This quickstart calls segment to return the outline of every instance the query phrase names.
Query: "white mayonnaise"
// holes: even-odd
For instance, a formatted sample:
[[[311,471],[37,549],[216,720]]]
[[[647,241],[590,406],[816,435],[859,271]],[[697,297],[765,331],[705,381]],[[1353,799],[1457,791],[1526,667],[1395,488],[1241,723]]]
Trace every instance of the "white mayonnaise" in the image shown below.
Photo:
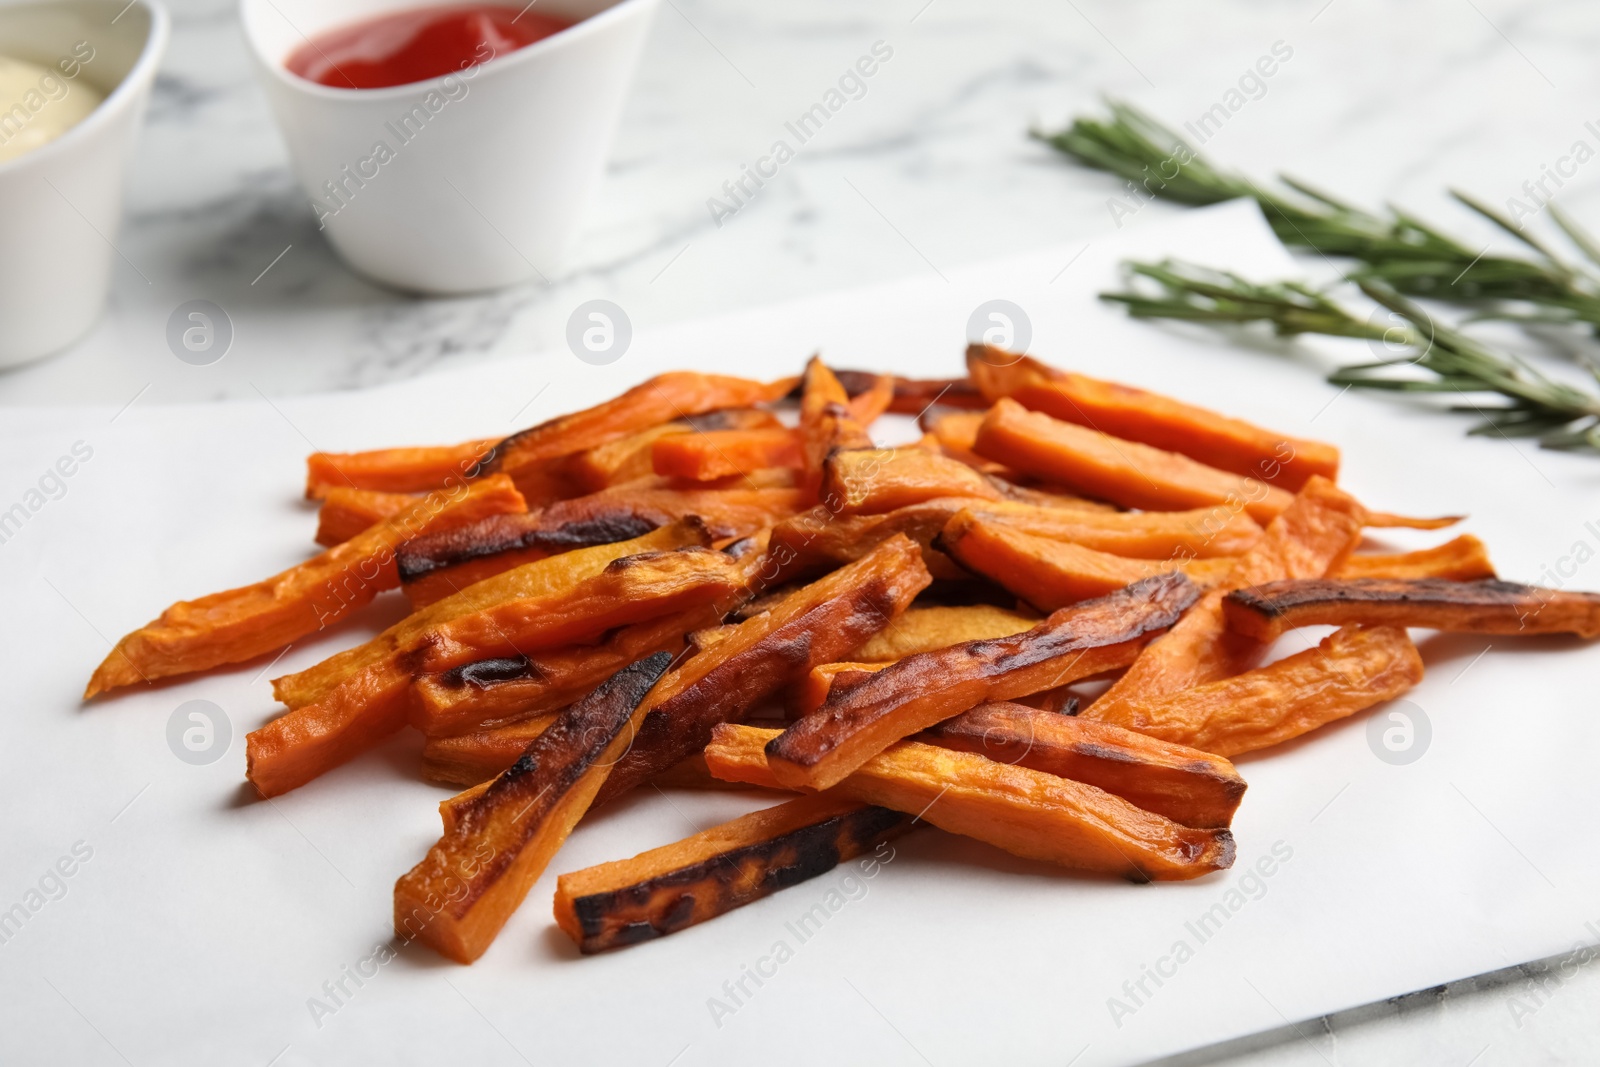
[[[54,70],[25,61],[0,56],[0,162],[25,154],[57,138],[89,115],[103,100],[102,94],[79,79],[70,80]]]

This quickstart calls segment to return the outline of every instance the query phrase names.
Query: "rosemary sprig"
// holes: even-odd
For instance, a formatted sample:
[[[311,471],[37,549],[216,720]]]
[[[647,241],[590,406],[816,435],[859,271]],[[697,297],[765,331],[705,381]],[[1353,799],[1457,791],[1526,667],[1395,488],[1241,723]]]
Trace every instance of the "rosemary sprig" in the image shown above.
[[[1585,324],[1600,332],[1600,245],[1553,204],[1547,206],[1554,221],[1588,262],[1569,263],[1546,244],[1497,211],[1463,193],[1452,190],[1453,197],[1530,249],[1530,257],[1488,255],[1447,235],[1414,216],[1393,208],[1381,216],[1342,202],[1299,181],[1282,177],[1283,188],[1267,188],[1246,177],[1217,169],[1174,132],[1126,103],[1110,102],[1111,119],[1077,118],[1068,128],[1052,134],[1034,130],[1032,135],[1085,165],[1119,175],[1132,185],[1136,198],[1159,197],[1197,206],[1244,197],[1256,200],[1279,239],[1288,246],[1360,261],[1347,275],[1352,280],[1381,283],[1394,291],[1477,307],[1480,317]]]
[[[1299,282],[1253,283],[1237,275],[1169,260],[1159,263],[1128,263],[1136,287],[1130,292],[1101,294],[1103,299],[1123,304],[1133,317],[1175,319],[1212,324],[1269,323],[1280,336],[1315,334],[1380,341],[1403,356],[1338,369],[1326,379],[1334,385],[1415,393],[1498,394],[1508,402],[1487,408],[1470,402],[1452,406],[1451,410],[1476,413],[1484,419],[1467,432],[1537,438],[1542,448],[1600,451],[1600,396],[1550,378],[1512,356],[1500,354],[1468,335],[1435,321],[1385,282],[1367,278],[1357,281],[1363,293],[1398,316],[1399,325],[1386,325],[1357,317],[1323,293]],[[1407,368],[1428,373],[1431,377],[1396,372]],[[1600,369],[1589,368],[1600,384]]]

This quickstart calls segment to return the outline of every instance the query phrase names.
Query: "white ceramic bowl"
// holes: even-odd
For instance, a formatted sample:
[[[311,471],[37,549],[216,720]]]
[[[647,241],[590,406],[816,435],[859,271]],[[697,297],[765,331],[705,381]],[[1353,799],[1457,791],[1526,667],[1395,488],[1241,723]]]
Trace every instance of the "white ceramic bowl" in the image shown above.
[[[332,244],[353,268],[372,279],[400,289],[441,294],[478,291],[552,277],[603,163],[657,0],[539,0],[540,13],[581,21],[566,30],[458,74],[390,88],[357,90],[326,87],[289,73],[283,63],[308,37],[383,13],[421,6],[416,0],[241,0],[242,21],[298,178]]]
[[[85,55],[81,41],[93,52],[67,86],[80,79],[106,96],[94,112],[52,142],[0,164],[0,367],[15,366],[59,351],[87,332],[102,311],[110,279],[121,213],[122,176],[168,34],[168,18],[163,8],[148,0],[56,0],[0,6],[0,52],[61,72],[59,61]]]

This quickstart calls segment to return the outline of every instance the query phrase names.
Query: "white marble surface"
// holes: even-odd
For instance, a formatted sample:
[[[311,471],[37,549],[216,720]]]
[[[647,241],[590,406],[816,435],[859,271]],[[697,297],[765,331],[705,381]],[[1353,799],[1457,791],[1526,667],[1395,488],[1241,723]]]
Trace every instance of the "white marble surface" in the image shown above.
[[[1110,0],[992,4],[969,0],[743,5],[723,0],[668,0],[659,16],[607,171],[566,269],[549,284],[467,299],[419,302],[352,277],[321,239],[247,64],[233,4],[223,0],[171,0],[175,30],[132,173],[111,306],[97,331],[62,357],[0,376],[0,405],[196,401],[353,388],[489,358],[557,348],[571,308],[595,296],[617,301],[640,326],[917,274],[1063,241],[1090,242],[1112,230],[1110,179],[1070,167],[1023,135],[1031,123],[1055,124],[1107,93],[1133,99],[1176,123],[1198,117],[1280,40],[1294,55],[1206,146],[1212,156],[1260,173],[1283,168],[1360,201],[1394,200],[1486,241],[1491,237],[1445,201],[1452,184],[1500,205],[1568,149],[1600,111],[1594,56],[1600,25],[1591,5],[1483,0],[1114,3]],[[1592,1020],[1600,1003],[1600,973],[1592,966],[1573,969],[1532,1014],[1516,1011],[1514,997],[1532,1004],[1532,979],[1520,971],[1306,1024],[1241,1045],[1198,1052],[1181,1062],[1478,1064],[1600,1061]],[[737,216],[718,227],[705,203],[878,40],[895,49],[861,100],[852,102]],[[192,298],[221,304],[235,325],[233,350],[213,366],[189,367],[169,354],[163,333],[171,309]],[[1600,225],[1600,161],[1561,190],[1562,205]],[[807,345],[798,337],[753,345],[792,361]],[[1130,226],[1182,209],[1147,206]]]

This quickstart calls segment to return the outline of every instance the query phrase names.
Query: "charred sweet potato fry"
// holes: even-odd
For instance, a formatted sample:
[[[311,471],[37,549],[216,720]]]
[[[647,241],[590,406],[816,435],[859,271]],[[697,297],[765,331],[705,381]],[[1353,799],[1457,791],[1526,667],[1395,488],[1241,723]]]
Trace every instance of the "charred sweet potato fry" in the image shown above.
[[[407,941],[418,940],[456,962],[470,963],[483,954],[585,811],[622,752],[631,743],[640,701],[668,667],[671,656],[661,652],[619,671],[587,697],[567,709],[529,744],[524,754],[481,795],[456,813],[456,823],[415,867],[395,883],[394,920],[396,934]]]
[[[917,738],[927,743],[975,753],[997,762],[1021,766],[1089,784],[1191,828],[1217,828],[1229,826],[1247,786],[1229,761],[1193,747],[1161,740],[1113,724],[1082,719],[1012,703],[992,703],[979,706],[934,727]]]
[[[1140,579],[1171,571],[1181,571],[1205,589],[1224,581],[1235,561],[1231,558],[1156,560],[1129,559],[1076,544],[1038,537],[1006,526],[988,523],[973,511],[963,511],[951,520],[936,543],[966,568],[988,577],[1036,608],[1048,611],[1108,593]]]
[[[1144,734],[1227,757],[1278,744],[1406,692],[1423,678],[1423,662],[1403,629],[1382,626],[1370,628],[1346,627],[1325,638],[1320,645],[1258,669],[1175,693],[1121,704],[1113,717],[1099,721],[1115,723]]]
[[[1004,638],[1023,633],[1041,624],[1038,616],[985,604],[968,605],[934,605],[911,608],[891,627],[871,638],[853,652],[853,658],[861,662],[876,663],[895,661],[914,655],[968,642]]]
[[[518,484],[540,485],[553,465],[582,452],[671,421],[722,409],[751,407],[781,398],[792,387],[793,379],[768,384],[741,378],[688,372],[671,372],[659,375],[606,402],[578,412],[554,418],[499,442],[487,470],[508,474]]]
[[[476,474],[481,464],[491,457],[496,443],[493,439],[472,441],[450,446],[393,448],[356,453],[315,453],[308,457],[306,495],[307,499],[322,499],[330,488],[347,488],[401,493],[426,492],[458,484]]]
[[[712,488],[687,490],[622,486],[587,496],[558,502],[537,510],[462,526],[443,535],[415,538],[399,550],[399,572],[403,590],[416,608],[430,604],[471,584],[523,564],[576,548],[641,536],[648,531],[692,515],[702,520],[713,540],[750,535],[791,515],[802,505],[802,491],[790,488]]]
[[[1053,368],[1034,359],[976,343],[967,350],[968,375],[991,403],[1007,396],[1028,408],[1123,439],[1186,455],[1211,467],[1254,478],[1294,492],[1315,474],[1335,481],[1339,466],[1339,449],[1325,443],[1294,438],[1166,396]]]
[[[557,719],[558,709],[503,726],[451,736],[429,738],[423,745],[421,771],[423,779],[434,783],[467,787],[487,782],[512,766],[534,738],[544,732]]]
[[[985,417],[977,440],[978,453],[1021,471],[1122,506],[1161,511],[1237,505],[1259,522],[1268,522],[1291,502],[1292,494],[1258,479],[1209,467],[1185,455],[1126,440],[1033,411],[1008,398],[1001,398]]]
[[[416,494],[333,487],[323,494],[318,514],[318,526],[315,538],[316,543],[330,548],[346,541],[380,522],[394,517],[415,504],[419,498]]]
[[[661,650],[676,655],[684,648],[686,633],[714,625],[721,616],[721,605],[712,603],[620,628],[595,645],[576,645],[540,653],[480,661],[443,672],[422,675],[415,680],[410,723],[429,736],[450,736],[513,722],[554,711],[580,697],[624,665]]]
[[[578,550],[492,578],[412,615],[365,644],[338,654],[306,671],[274,680],[275,693],[292,710],[247,736],[247,776],[263,796],[275,796],[303,784],[355,756],[405,724],[412,680],[421,669],[436,628],[503,602],[548,605],[541,623],[543,634],[527,643],[532,650],[593,638],[628,614],[636,621],[687,607],[678,581],[652,582],[654,567],[610,569],[610,563],[633,552],[704,537],[704,530],[686,522],[626,543]],[[720,569],[706,569],[709,585],[690,594],[694,603],[713,596],[723,578]],[[625,598],[642,594],[631,607]]]
[[[653,475],[653,451],[657,443],[666,438],[684,435],[738,433],[767,430],[781,427],[781,422],[773,413],[760,409],[733,409],[714,411],[656,426],[574,455],[566,465],[569,476],[588,494]],[[762,465],[744,467],[748,471]]]
[[[559,877],[554,908],[557,924],[588,954],[664,936],[722,914],[819,875],[912,828],[912,815],[833,797],[804,797],[747,815],[627,860],[606,863]]]
[[[638,737],[601,793],[601,803],[650,778],[704,747],[714,724],[745,716],[751,708],[821,663],[834,661],[868,637],[892,623],[931,580],[913,542],[898,537],[880,545],[873,553],[803,588],[766,613],[739,624],[734,633],[682,664],[651,693]]]
[[[1439,546],[1406,553],[1352,554],[1337,569],[1336,576],[1343,578],[1391,578],[1396,579],[1429,578],[1469,581],[1497,577],[1483,541],[1471,535],[1461,535]]]
[[[1447,631],[1523,635],[1570,633],[1586,638],[1600,636],[1600,594],[1542,588],[1495,580],[1464,582],[1436,579],[1343,578],[1280,580],[1230,592],[1223,605],[1229,628],[1263,642],[1275,638],[1290,629],[1310,625],[1372,625],[1427,628]]]
[[[1194,829],[1147,811],[1094,786],[1023,767],[999,763],[978,754],[904,740],[873,756],[833,788],[833,794],[910,813],[939,828],[987,842],[1014,854],[1080,869],[1119,874],[1138,880],[1184,880],[1232,866],[1235,843],[1228,829]],[[778,732],[748,726],[720,725],[706,751],[707,766],[720,778],[769,787],[780,784],[766,751]]]
[[[800,435],[793,429],[781,426],[766,428],[683,433],[662,437],[654,443],[651,455],[652,470],[658,475],[697,482],[713,480],[766,468],[802,468],[804,461]]]
[[[1315,476],[1297,494],[1292,505],[1268,526],[1264,536],[1239,559],[1223,586],[1206,594],[1162,640],[1150,644],[1123,676],[1087,708],[1086,717],[1114,721],[1119,707],[1129,701],[1161,696],[1232,675],[1251,667],[1261,651],[1260,643],[1228,630],[1222,614],[1223,591],[1287,577],[1318,577],[1340,566],[1360,537],[1366,514],[1360,503],[1326,480]]]
[[[818,710],[790,725],[767,749],[773,773],[784,786],[823,789],[835,784],[894,742],[983,703],[1028,695],[1130,664],[1144,641],[1173,625],[1200,593],[1184,575],[1173,573],[1135,583],[1111,595],[1056,612],[1033,629],[1011,637],[965,643],[904,658],[845,693],[830,697]]]
[[[858,559],[884,540],[903,533],[921,547],[924,560],[935,579],[960,579],[968,574],[931,545],[951,517],[973,502],[969,497],[939,498],[877,514],[835,516],[819,505],[775,524],[768,549],[780,574],[785,577],[812,575]]]
[[[523,500],[507,478],[489,478],[454,490],[429,493],[403,512],[298,565],[255,584],[171,605],[159,618],[122,638],[94,673],[85,691],[85,700],[113,688],[245,661],[276,650],[337,621],[399,583],[394,554],[399,544],[416,535],[524,508]]]

